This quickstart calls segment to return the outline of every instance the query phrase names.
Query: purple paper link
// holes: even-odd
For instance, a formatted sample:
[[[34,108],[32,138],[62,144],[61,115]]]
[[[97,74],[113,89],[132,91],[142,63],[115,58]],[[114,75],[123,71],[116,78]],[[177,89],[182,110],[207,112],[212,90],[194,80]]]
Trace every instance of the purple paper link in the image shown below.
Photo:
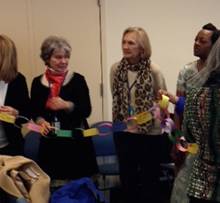
[[[171,125],[172,129],[175,129],[175,124],[173,120],[172,120],[170,117],[165,119],[166,121],[167,122]]]
[[[99,135],[102,136],[110,135],[112,132],[112,122],[108,121],[106,121],[99,123],[97,126],[98,132],[99,130]]]
[[[170,134],[174,128],[174,125],[175,127],[173,120],[171,118],[168,118],[164,119],[161,123],[162,133],[166,132],[166,133]]]
[[[172,128],[168,122],[167,124],[162,127],[162,133],[166,132],[166,133],[170,134],[172,130]]]
[[[126,130],[127,128],[127,124],[125,122],[119,121],[114,123],[113,124],[113,132],[121,132]]]
[[[159,107],[155,107],[153,112],[153,116],[156,120],[157,119],[161,120],[161,111]]]

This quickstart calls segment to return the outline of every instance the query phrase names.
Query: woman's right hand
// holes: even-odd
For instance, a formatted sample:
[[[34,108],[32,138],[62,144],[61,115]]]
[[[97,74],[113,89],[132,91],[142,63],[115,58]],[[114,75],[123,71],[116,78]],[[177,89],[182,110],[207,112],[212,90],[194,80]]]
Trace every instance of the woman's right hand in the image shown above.
[[[38,119],[37,119],[36,123],[42,127],[41,135],[42,134],[44,136],[46,136],[52,129],[52,127],[49,122],[47,122],[44,118],[40,118]]]
[[[168,92],[165,90],[160,89],[158,92],[158,96],[160,100],[162,97],[162,95],[164,95],[168,97],[170,102],[174,104],[176,104],[179,98],[180,97],[178,97],[174,95],[169,92]]]

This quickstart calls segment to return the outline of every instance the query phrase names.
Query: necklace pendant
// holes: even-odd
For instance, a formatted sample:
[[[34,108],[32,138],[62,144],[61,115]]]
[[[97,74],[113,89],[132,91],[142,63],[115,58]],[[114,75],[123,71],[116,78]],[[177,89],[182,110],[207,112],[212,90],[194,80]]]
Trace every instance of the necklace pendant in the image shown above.
[[[134,114],[134,110],[132,106],[129,106],[128,111],[129,116],[133,116]]]

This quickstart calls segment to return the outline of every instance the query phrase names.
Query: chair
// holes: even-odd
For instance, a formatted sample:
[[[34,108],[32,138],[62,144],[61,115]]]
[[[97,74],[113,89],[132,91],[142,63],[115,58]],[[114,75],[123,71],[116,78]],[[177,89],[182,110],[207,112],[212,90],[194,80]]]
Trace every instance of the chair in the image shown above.
[[[114,187],[110,185],[110,186],[106,184],[106,176],[119,176],[119,167],[114,140],[113,135],[112,129],[103,125],[103,123],[112,125],[111,124],[110,122],[99,122],[92,125],[91,124],[91,128],[97,128],[102,131],[103,134],[105,134],[105,135],[101,135],[93,136],[92,139],[94,146],[97,161],[100,175],[102,176],[103,183],[103,187],[99,187],[99,189],[104,190],[108,190]]]

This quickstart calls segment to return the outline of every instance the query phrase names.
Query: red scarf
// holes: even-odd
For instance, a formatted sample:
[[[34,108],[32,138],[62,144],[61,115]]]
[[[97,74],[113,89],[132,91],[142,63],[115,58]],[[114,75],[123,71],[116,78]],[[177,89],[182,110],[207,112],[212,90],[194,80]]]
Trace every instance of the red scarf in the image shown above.
[[[47,79],[49,83],[50,93],[48,99],[46,103],[46,107],[49,108],[50,108],[50,101],[49,103],[50,98],[59,96],[60,90],[66,75],[68,71],[63,72],[59,73],[55,72],[52,70],[48,68],[47,69],[45,73],[46,79]]]

